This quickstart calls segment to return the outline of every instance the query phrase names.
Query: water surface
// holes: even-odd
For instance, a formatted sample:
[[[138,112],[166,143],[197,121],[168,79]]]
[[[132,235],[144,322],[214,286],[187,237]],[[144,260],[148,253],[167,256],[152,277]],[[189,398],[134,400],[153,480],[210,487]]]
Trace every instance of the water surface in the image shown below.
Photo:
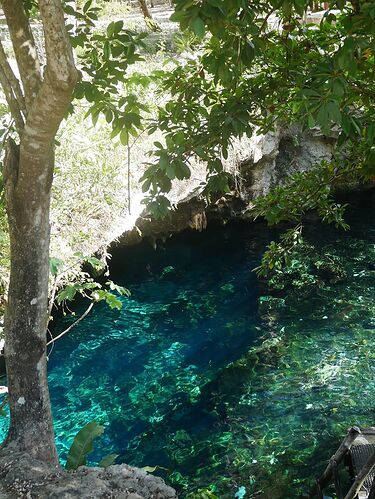
[[[101,304],[68,336],[56,343],[49,362],[51,393],[59,454],[64,461],[75,433],[85,424],[93,419],[105,425],[105,434],[97,442],[90,460],[95,464],[107,453],[119,454],[117,461],[140,466],[161,466],[160,474],[184,496],[190,491],[210,487],[218,497],[229,498],[242,491],[246,497],[285,498],[302,497],[309,487],[313,476],[319,473],[349,426],[375,424],[375,357],[374,317],[375,257],[374,194],[368,194],[349,218],[353,229],[347,233],[312,224],[307,233],[310,246],[294,258],[292,269],[272,282],[273,290],[258,281],[253,270],[270,235],[262,224],[231,223],[224,226],[213,225],[203,234],[189,233],[174,238],[154,250],[146,244],[115,254],[112,265],[112,279],[132,290],[132,298],[123,298],[123,310],[114,312]],[[64,328],[70,319],[64,318],[57,323],[56,330]]]

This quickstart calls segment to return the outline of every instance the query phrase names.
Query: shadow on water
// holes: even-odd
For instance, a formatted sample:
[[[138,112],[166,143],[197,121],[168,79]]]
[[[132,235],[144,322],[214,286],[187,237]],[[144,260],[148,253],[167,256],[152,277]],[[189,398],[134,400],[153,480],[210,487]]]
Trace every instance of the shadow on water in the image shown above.
[[[56,344],[49,363],[49,377],[59,453],[63,461],[75,433],[93,418],[107,427],[90,458],[93,464],[109,453],[119,454],[118,461],[141,466],[160,466],[170,471],[159,471],[184,496],[189,491],[211,486],[219,497],[233,497],[240,487],[246,487],[246,497],[289,498],[302,497],[349,426],[373,424],[375,385],[374,356],[374,308],[375,260],[374,193],[368,193],[355,200],[357,207],[349,216],[353,230],[344,233],[309,222],[307,230],[308,245],[293,261],[293,269],[265,287],[252,272],[272,234],[262,223],[231,222],[224,226],[213,224],[204,233],[184,232],[159,245],[155,252],[148,243],[114,252],[111,264],[111,279],[131,289],[132,297],[123,299],[123,310],[113,311],[100,304],[74,331]],[[57,319],[56,330],[63,329],[71,318]]]

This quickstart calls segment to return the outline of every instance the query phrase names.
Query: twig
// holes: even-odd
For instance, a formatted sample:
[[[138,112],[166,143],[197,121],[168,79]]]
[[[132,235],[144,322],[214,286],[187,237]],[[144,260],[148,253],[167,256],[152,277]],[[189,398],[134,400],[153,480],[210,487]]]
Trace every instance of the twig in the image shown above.
[[[26,107],[29,111],[34,97],[38,92],[42,81],[42,76],[40,64],[37,54],[36,46],[30,24],[26,14],[22,0],[1,0],[1,5],[9,28],[9,32],[17,62],[19,68],[24,90]]]
[[[0,146],[0,154],[2,153],[3,149],[4,149],[8,138],[12,130],[12,127],[14,123],[14,119],[12,118],[9,123],[7,127],[6,131],[2,139]]]
[[[7,78],[6,74],[0,60],[0,83],[3,90],[12,116],[15,122],[18,133],[21,134],[24,127],[24,120],[20,109],[19,104],[14,93],[11,85]]]
[[[127,150],[127,177],[128,202],[128,214],[131,215],[131,190],[130,179],[131,159],[131,148],[129,144],[128,143]]]
[[[47,360],[48,362],[49,358],[51,355],[54,348],[54,342],[53,341],[51,348],[50,352],[48,353],[47,354]],[[49,328],[47,328],[47,332],[51,338],[52,342],[54,339],[53,336]]]
[[[57,336],[48,342],[47,341],[47,346],[48,346],[56,341],[65,335],[69,332],[77,325],[89,314],[92,309],[94,305],[94,302],[92,302],[83,314],[72,324],[65,330]]]
[[[2,402],[0,408],[0,414],[3,411],[8,402],[9,396],[10,395],[6,394],[3,401]]]
[[[53,284],[49,301],[48,314],[48,319],[50,318],[52,313],[52,309],[54,304],[57,288],[58,280],[58,276],[56,276],[55,275]]]

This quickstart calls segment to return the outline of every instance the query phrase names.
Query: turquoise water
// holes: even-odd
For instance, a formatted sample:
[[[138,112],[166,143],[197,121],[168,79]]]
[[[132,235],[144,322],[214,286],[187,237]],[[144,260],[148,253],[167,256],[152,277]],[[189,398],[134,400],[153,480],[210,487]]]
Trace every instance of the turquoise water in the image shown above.
[[[263,249],[272,234],[261,224],[230,223],[225,226],[212,225],[206,232],[182,234],[161,245],[155,253],[146,243],[115,254],[112,263],[112,279],[132,290],[131,298],[123,298],[123,309],[115,312],[100,304],[72,333],[56,343],[49,362],[49,373],[58,449],[63,462],[74,436],[83,425],[94,419],[105,426],[106,432],[97,442],[90,460],[94,465],[107,453],[119,454],[117,461],[140,466],[160,466],[158,473],[177,489],[183,498],[193,491],[209,488],[220,498],[251,497],[292,499],[304,496],[349,426],[375,424],[375,298],[375,194],[364,196],[350,218],[352,229],[348,234],[311,223],[307,230],[307,244],[294,256],[291,270],[272,279],[269,286],[258,280],[252,270],[258,263]],[[71,318],[57,319],[56,331],[63,329]]]

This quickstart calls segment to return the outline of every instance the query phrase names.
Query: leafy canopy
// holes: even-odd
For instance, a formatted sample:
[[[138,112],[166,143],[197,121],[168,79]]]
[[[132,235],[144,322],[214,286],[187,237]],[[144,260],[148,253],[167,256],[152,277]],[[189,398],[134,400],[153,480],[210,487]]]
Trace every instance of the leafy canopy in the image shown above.
[[[171,19],[178,23],[182,31],[195,35],[194,50],[175,60],[173,70],[159,71],[149,77],[131,76],[126,72],[129,66],[143,58],[145,34],[126,29],[122,21],[111,22],[102,33],[94,29],[99,7],[89,0],[80,8],[66,0],[66,11],[76,22],[69,26],[73,46],[77,49],[82,75],[74,96],[85,99],[91,104],[88,113],[95,123],[101,113],[112,127],[112,137],[117,136],[126,147],[146,129],[151,135],[157,128],[163,131],[166,143],[156,142],[142,180],[148,208],[156,216],[164,216],[171,208],[168,196],[173,181],[187,179],[191,176],[190,159],[197,157],[207,163],[207,178],[202,192],[209,200],[233,189],[233,181],[223,165],[234,137],[269,131],[277,124],[298,123],[306,129],[317,129],[325,135],[337,134],[338,138],[332,162],[319,165],[312,171],[293,177],[285,188],[278,188],[263,199],[256,202],[254,216],[265,216],[270,224],[285,220],[297,223],[296,230],[290,237],[298,242],[303,213],[316,208],[323,219],[345,228],[344,207],[337,205],[331,196],[331,184],[340,181],[365,181],[374,176],[375,150],[374,80],[375,62],[375,4],[365,0],[346,2],[342,0],[329,2],[329,8],[319,25],[306,23],[305,14],[310,2],[306,0],[174,0],[175,11]],[[136,85],[145,86],[150,79],[157,82],[164,97],[164,104],[159,107],[156,119],[148,115],[148,108],[138,99]],[[285,245],[274,249],[274,254],[284,254]],[[24,0],[29,9],[35,7],[33,0]],[[287,235],[288,245],[293,244]]]
[[[373,85],[374,58],[375,8],[372,2],[363,2],[359,8],[356,3],[332,2],[330,6],[336,8],[335,13],[328,11],[319,26],[304,23],[304,13],[309,1],[262,2],[207,0],[201,2],[177,0],[173,19],[179,22],[182,29],[192,29],[198,37],[203,38],[199,55],[193,54],[186,62],[177,64],[173,72],[164,75],[162,83],[163,90],[171,95],[169,102],[159,110],[159,117],[154,126],[164,130],[166,137],[166,147],[156,143],[154,154],[156,160],[151,163],[143,178],[145,191],[151,190],[152,201],[166,205],[165,197],[174,179],[190,178],[189,159],[194,155],[208,162],[208,171],[206,193],[225,192],[231,188],[229,175],[223,170],[222,158],[227,158],[232,138],[252,134],[254,130],[264,132],[273,128],[276,123],[299,122],[306,128],[319,128],[326,136],[336,131],[339,135],[334,171],[343,167],[349,174],[348,162],[342,160],[342,147],[345,147],[346,157],[355,164],[356,177],[368,178],[374,175],[375,146],[374,105],[375,90]],[[306,209],[319,200],[309,197]],[[333,213],[327,217],[337,221],[337,216]],[[326,181],[333,176],[324,172]],[[312,182],[316,171],[307,182]]]
[[[68,26],[72,42],[77,51],[82,77],[76,88],[76,98],[85,98],[91,104],[88,113],[95,123],[101,113],[112,126],[112,137],[119,135],[122,145],[128,145],[131,137],[137,137],[145,127],[151,135],[158,127],[165,133],[165,144],[156,141],[148,168],[142,179],[144,192],[149,192],[148,205],[160,216],[170,208],[167,196],[174,179],[188,179],[191,174],[189,163],[194,156],[207,162],[208,174],[204,193],[208,196],[230,191],[232,181],[222,166],[233,138],[273,129],[275,123],[298,122],[310,129],[317,127],[327,136],[335,129],[339,135],[336,167],[340,167],[340,147],[345,146],[346,154],[355,156],[356,174],[367,178],[372,176],[375,153],[374,96],[374,59],[375,7],[373,2],[360,1],[346,2],[341,0],[329,2],[330,8],[319,25],[305,23],[305,14],[310,2],[306,0],[261,1],[235,0],[174,0],[175,11],[171,19],[178,22],[183,32],[192,32],[200,43],[190,55],[174,60],[174,70],[159,71],[150,77],[160,84],[160,92],[168,97],[167,102],[160,106],[157,119],[150,122],[147,106],[139,101],[136,91],[124,92],[124,87],[135,81],[127,72],[130,65],[143,59],[145,34],[125,29],[123,21],[111,22],[104,31],[94,30],[100,8],[89,0],[79,9],[72,0],[66,0],[65,5],[66,13],[76,21]],[[135,78],[136,85],[147,85],[146,76]],[[28,8],[36,7],[34,0],[24,0]]]

